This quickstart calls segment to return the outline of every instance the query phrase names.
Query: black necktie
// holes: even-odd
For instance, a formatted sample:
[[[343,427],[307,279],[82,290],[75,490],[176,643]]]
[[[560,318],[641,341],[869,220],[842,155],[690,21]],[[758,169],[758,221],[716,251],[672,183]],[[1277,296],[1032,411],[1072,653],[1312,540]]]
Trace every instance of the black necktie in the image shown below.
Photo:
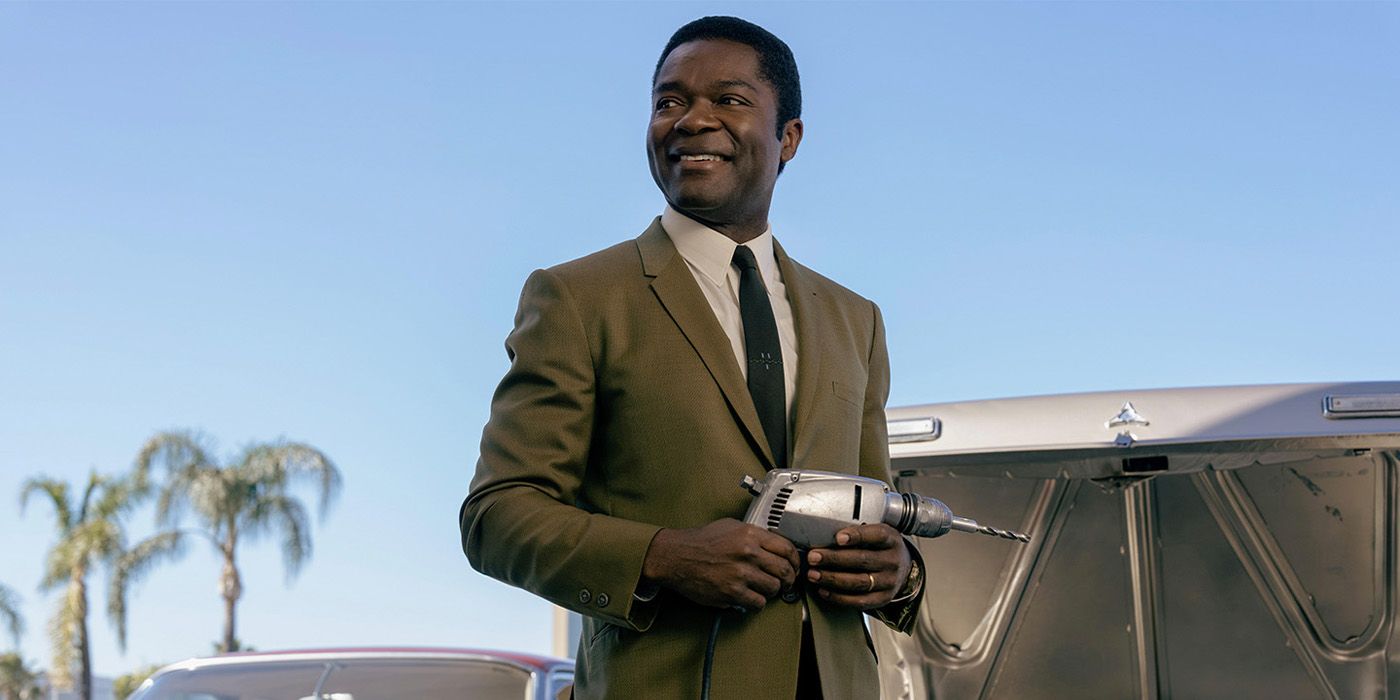
[[[770,446],[777,468],[784,468],[786,464],[787,423],[786,418],[784,369],[778,332],[772,309],[753,252],[745,246],[738,245],[731,262],[740,269],[739,300],[745,339],[745,350],[747,362],[747,383],[761,424]]]

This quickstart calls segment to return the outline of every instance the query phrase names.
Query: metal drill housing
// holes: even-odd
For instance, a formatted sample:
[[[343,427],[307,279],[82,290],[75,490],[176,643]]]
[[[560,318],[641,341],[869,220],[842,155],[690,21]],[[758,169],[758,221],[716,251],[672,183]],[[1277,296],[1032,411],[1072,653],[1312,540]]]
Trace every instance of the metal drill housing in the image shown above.
[[[1025,542],[1029,539],[1024,535],[982,526],[970,519],[955,516],[947,506],[938,500],[909,493],[896,492],[882,481],[853,475],[820,471],[796,470],[773,470],[761,482],[746,476],[741,485],[755,497],[745,516],[746,523],[766,528],[785,537],[801,548],[831,547],[839,530],[856,524],[887,523],[903,534],[925,537],[938,537],[954,529],[992,535]]]

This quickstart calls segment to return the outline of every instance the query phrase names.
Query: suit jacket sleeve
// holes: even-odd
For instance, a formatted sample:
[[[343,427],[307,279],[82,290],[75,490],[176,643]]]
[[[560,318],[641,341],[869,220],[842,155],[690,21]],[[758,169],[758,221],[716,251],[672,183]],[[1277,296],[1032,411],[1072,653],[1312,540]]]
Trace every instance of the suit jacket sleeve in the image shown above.
[[[864,401],[860,448],[860,469],[862,475],[891,483],[889,451],[885,408],[889,393],[890,379],[890,368],[883,321],[878,307],[872,303],[873,319],[872,345],[868,365],[868,377]],[[910,633],[917,619],[917,614],[924,592],[923,585],[909,600],[894,602],[869,613],[897,631]],[[923,564],[917,547],[906,538],[906,543],[911,555],[922,569]]]
[[[494,396],[471,489],[459,513],[463,549],[474,568],[489,576],[530,591],[562,607],[633,629],[647,629],[655,617],[655,607],[633,600],[644,556],[659,527],[587,511],[575,504],[588,465],[595,417],[596,385],[592,346],[577,306],[565,283],[550,271],[538,270],[526,281],[513,329],[505,342],[511,365]]]

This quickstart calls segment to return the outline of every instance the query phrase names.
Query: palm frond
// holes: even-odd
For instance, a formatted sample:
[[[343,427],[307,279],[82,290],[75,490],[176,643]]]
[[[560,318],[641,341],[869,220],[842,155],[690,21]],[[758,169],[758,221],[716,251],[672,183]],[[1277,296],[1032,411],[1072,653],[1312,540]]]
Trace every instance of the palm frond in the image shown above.
[[[178,522],[189,505],[190,498],[189,493],[193,487],[191,483],[199,478],[200,472],[192,471],[177,471],[167,475],[165,482],[158,495],[156,505],[156,520],[162,525],[172,525]]]
[[[114,517],[107,519],[93,519],[82,525],[78,531],[82,550],[90,562],[94,557],[112,565],[126,549],[126,535],[120,521]]]
[[[215,551],[222,551],[223,542],[215,535],[217,534],[206,529],[194,528],[186,528],[179,531],[186,537],[194,537],[201,538],[208,542],[213,547]]]
[[[329,457],[319,450],[305,443],[279,441],[256,445],[246,450],[242,462],[255,474],[259,485],[267,484],[269,490],[279,494],[285,493],[289,485],[296,481],[310,480],[318,486],[319,516],[323,519],[340,493],[343,482],[341,474]]]
[[[152,468],[162,464],[169,475],[205,469],[214,463],[209,457],[210,440],[200,433],[190,430],[172,430],[159,433],[147,440],[134,461],[133,472],[141,481],[147,478]]]
[[[158,496],[156,507],[157,522],[166,525],[173,525],[177,523],[190,502],[190,493],[194,486],[209,474],[218,472],[218,465],[209,458],[211,440],[193,430],[161,432],[149,439],[143,446],[134,463],[133,472],[139,483],[148,479],[150,471],[157,466],[164,466],[166,473],[165,483]]]
[[[14,641],[15,648],[18,649],[25,627],[23,618],[20,612],[21,600],[17,593],[0,583],[0,619],[8,629]]]
[[[55,511],[56,520],[61,532],[66,532],[73,527],[73,519],[68,494],[68,483],[42,476],[27,479],[22,486],[20,496],[20,507],[22,514],[26,508],[29,498],[34,492],[42,492],[47,495]]]
[[[303,564],[310,558],[312,549],[309,519],[304,505],[293,496],[269,496],[259,500],[245,523],[244,533],[254,536],[271,533],[279,534],[287,582],[293,580],[298,574]]]
[[[179,559],[184,553],[184,543],[183,533],[176,531],[168,531],[150,537],[121,554],[113,564],[109,581],[108,602],[108,616],[116,629],[119,648],[124,652],[126,647],[127,630],[126,625],[126,601],[129,588],[138,583],[158,564]]]
[[[40,590],[46,592],[68,582],[81,551],[80,543],[76,537],[70,534],[56,542],[48,552],[43,574],[39,586]]]
[[[206,527],[215,532],[223,532],[229,512],[237,512],[240,506],[227,470],[208,470],[191,474],[177,482],[167,484],[165,491],[170,492],[170,502],[177,505],[167,512],[172,514],[181,512],[186,508],[191,508]],[[169,526],[178,519],[173,515],[169,515],[161,521]]]
[[[88,516],[88,512],[94,495],[103,485],[108,480],[100,475],[95,470],[90,473],[89,479],[84,491],[75,520],[73,524],[75,527],[86,521]]]
[[[125,478],[113,479],[105,479],[88,519],[93,520],[111,520],[126,514],[140,503],[149,492],[149,486],[143,483],[137,478],[129,476]]]

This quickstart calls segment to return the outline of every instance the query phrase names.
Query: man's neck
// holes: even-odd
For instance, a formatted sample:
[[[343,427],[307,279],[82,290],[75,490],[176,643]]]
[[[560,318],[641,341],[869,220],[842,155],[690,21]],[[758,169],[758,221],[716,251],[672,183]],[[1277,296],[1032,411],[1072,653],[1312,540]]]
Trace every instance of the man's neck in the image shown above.
[[[737,244],[742,244],[761,236],[768,228],[766,213],[755,220],[736,222],[722,222],[710,220],[701,215],[671,205],[676,211],[710,228],[732,240]]]

